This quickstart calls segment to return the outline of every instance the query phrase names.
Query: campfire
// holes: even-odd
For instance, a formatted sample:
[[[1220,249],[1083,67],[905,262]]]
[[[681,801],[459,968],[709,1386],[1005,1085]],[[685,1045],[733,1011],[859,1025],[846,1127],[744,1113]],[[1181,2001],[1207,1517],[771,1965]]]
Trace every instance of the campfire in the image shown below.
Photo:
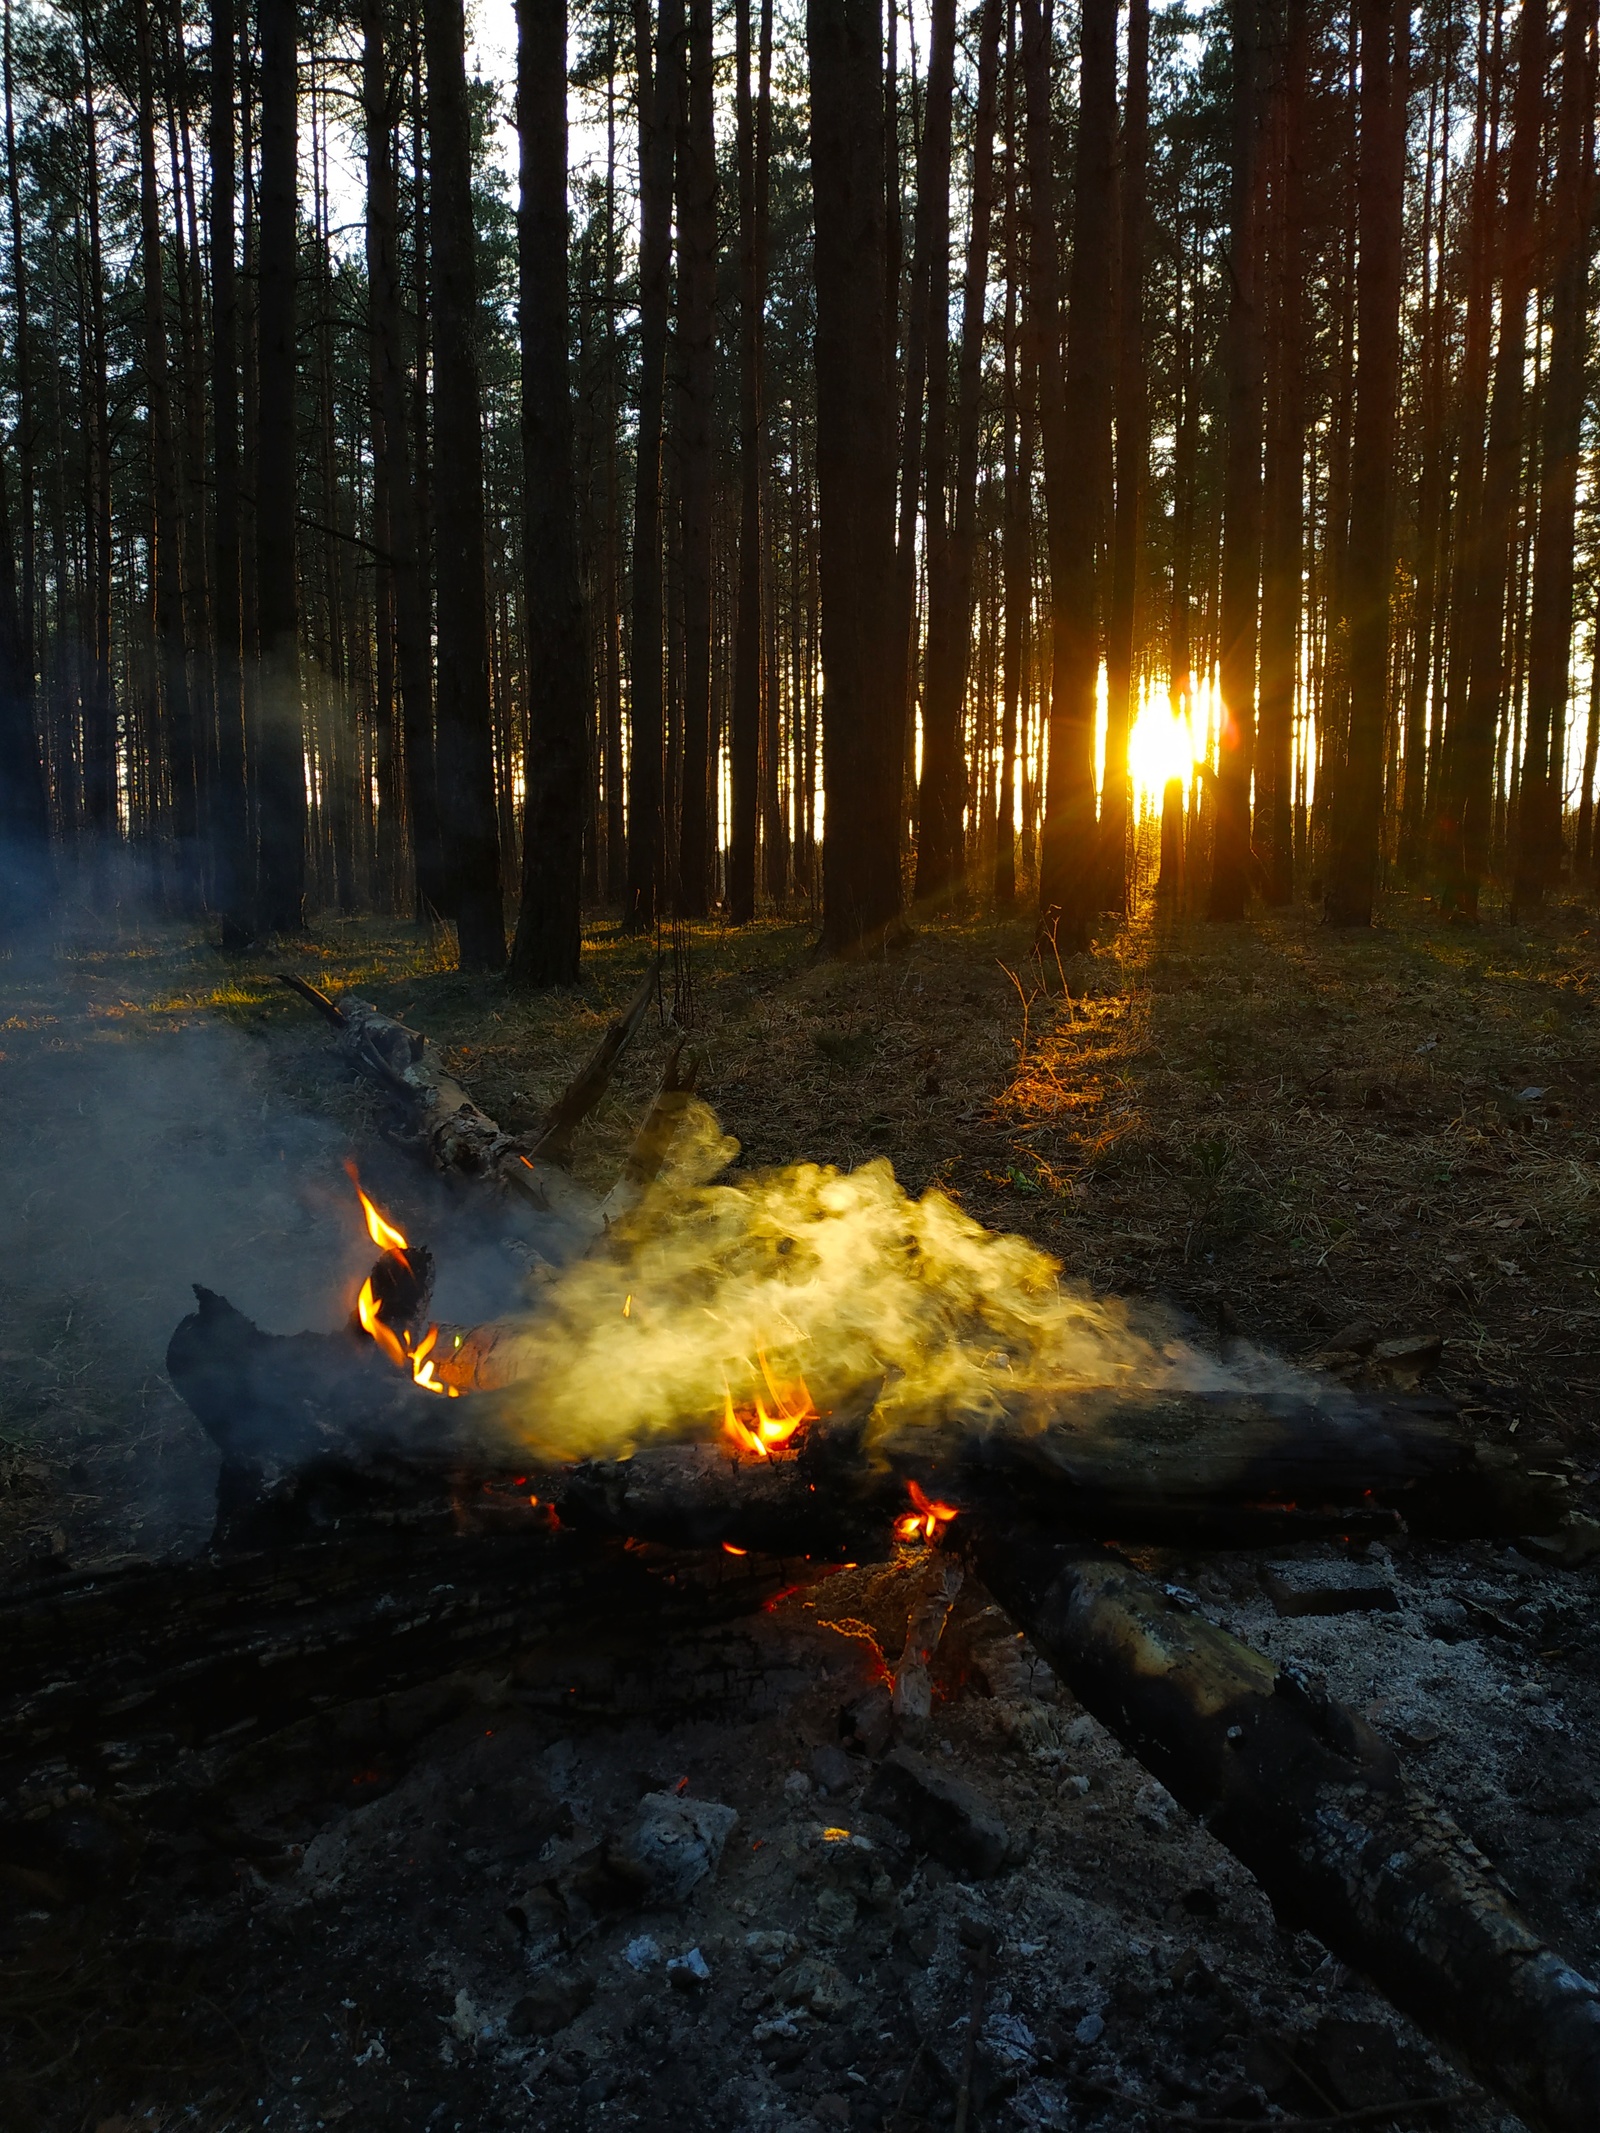
[[[221,1452],[216,1547],[205,1563],[114,1593],[121,1641],[106,1642],[108,1582],[53,1605],[49,1684],[29,1680],[26,1636],[10,1662],[36,1757],[115,1771],[128,1721],[241,1754],[319,1710],[549,1649],[519,1680],[577,1699],[560,1657],[580,1634],[706,1631],[802,1596],[866,1668],[815,1783],[852,1783],[878,1839],[834,1817],[816,1839],[826,1915],[855,1922],[899,1901],[874,1845],[890,1842],[975,1886],[1017,1865],[1017,1836],[925,1751],[941,1648],[957,1615],[1025,1648],[1230,1852],[1278,1908],[1464,2055],[1482,2078],[1551,2128],[1592,2127],[1600,2100],[1600,1994],[1540,1942],[1464,1837],[1407,1775],[1393,1745],[1304,1668],[1266,1658],[1147,1566],[1151,1544],[1289,1547],[1309,1539],[1554,1532],[1569,1506],[1561,1470],[1484,1452],[1436,1402],[1371,1399],[1259,1367],[1229,1374],[1045,1290],[1022,1246],[989,1243],[951,1209],[823,1175],[744,1188],[663,1176],[693,1085],[676,1056],[620,1185],[515,1319],[452,1327],[429,1316],[435,1260],[350,1174],[375,1259],[339,1332],[269,1335],[208,1290],[172,1338],[169,1374]],[[588,2003],[571,1951],[621,1904],[671,1901],[717,1870],[734,1811],[687,1796],[687,1782],[649,1793],[634,1824],[554,1870],[547,1887],[562,1919],[526,2031],[554,2035]],[[549,1208],[571,1181],[456,1097],[420,1039],[358,1003],[323,1003],[353,1061],[403,1100],[412,1138],[438,1166]],[[842,1598],[901,1577],[905,1648],[891,1666],[883,1633]],[[869,1233],[888,1299],[850,1295],[857,1232]],[[824,2020],[831,1985],[815,1963],[790,1998]],[[875,1307],[890,1327],[873,1375],[860,1329]],[[1042,1754],[1059,1755],[1059,1727],[1018,1710]],[[995,1943],[973,1927],[975,1994]],[[962,1291],[955,1272],[977,1266],[998,1278]],[[1092,1358],[1079,1334],[1091,1322],[1108,1336]],[[971,2104],[973,2055],[951,2077]],[[671,1988],[702,1988],[693,1964]]]

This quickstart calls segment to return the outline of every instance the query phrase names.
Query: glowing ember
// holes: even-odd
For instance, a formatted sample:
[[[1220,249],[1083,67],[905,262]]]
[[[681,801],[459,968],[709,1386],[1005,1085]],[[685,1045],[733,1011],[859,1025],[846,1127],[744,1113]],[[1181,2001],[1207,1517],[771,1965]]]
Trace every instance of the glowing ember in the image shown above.
[[[818,1413],[803,1379],[781,1380],[774,1377],[764,1352],[758,1350],[758,1360],[767,1390],[767,1397],[758,1394],[750,1404],[736,1409],[731,1392],[725,1385],[723,1432],[741,1452],[758,1459],[769,1459],[774,1451],[787,1444],[802,1425],[816,1418]]]
[[[943,1528],[959,1514],[957,1508],[930,1499],[914,1479],[907,1484],[914,1509],[911,1513],[904,1514],[895,1521],[895,1537],[904,1542],[931,1542],[937,1539]]]

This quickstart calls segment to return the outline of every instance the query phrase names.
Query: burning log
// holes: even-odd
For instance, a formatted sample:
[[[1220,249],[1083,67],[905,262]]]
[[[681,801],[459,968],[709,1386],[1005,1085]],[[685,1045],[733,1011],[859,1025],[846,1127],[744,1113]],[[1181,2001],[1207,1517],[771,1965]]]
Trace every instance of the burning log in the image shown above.
[[[1002,1520],[1024,1504],[1065,1537],[1260,1547],[1318,1535],[1390,1531],[1401,1523],[1430,1536],[1550,1533],[1568,1509],[1568,1479],[1556,1462],[1525,1463],[1452,1427],[1437,1402],[1358,1403],[1351,1395],[1140,1394],[1063,1393],[1064,1415],[1047,1423],[1035,1404],[1008,1428],[930,1429],[869,1452],[865,1438],[878,1387],[869,1385],[835,1402],[829,1417],[767,1418],[782,1440],[767,1446],[729,1410],[720,1444],[650,1444],[624,1460],[584,1462],[554,1484],[565,1517],[601,1530],[678,1545],[732,1545],[860,1559],[884,1544],[889,1522],[959,1505]],[[334,1461],[412,1491],[463,1474],[489,1481],[527,1465],[526,1416],[537,1415],[536,1387],[516,1374],[516,1327],[469,1329],[412,1345],[401,1303],[387,1349],[361,1332],[268,1336],[213,1292],[197,1289],[198,1309],[176,1329],[166,1360],[174,1384],[223,1453],[229,1502],[249,1501],[267,1478]],[[444,1405],[440,1392],[477,1385],[499,1389],[467,1390]]]
[[[551,1106],[537,1132],[524,1138],[508,1133],[478,1107],[430,1049],[428,1038],[351,994],[338,1002],[297,976],[280,972],[280,981],[323,1014],[339,1032],[339,1050],[352,1068],[392,1100],[402,1113],[405,1141],[439,1171],[489,1179],[542,1209],[550,1207],[554,1172],[569,1163],[575,1130],[601,1101],[621,1054],[643,1020],[655,988],[657,974],[653,968],[628,1008],[607,1027],[593,1054]]]
[[[1592,2133],[1600,2123],[1600,1989],[1568,1966],[1517,1914],[1488,1864],[1444,1812],[1408,1784],[1388,1743],[1312,1676],[1275,1665],[1112,1555],[1019,1540],[1016,1531],[979,1527],[970,1535],[970,1553],[983,1580],[1089,1710],[1250,1869],[1280,1911],[1314,1931],[1336,1955],[1370,1975],[1398,2006],[1453,2042],[1476,2069],[1554,2133]]]

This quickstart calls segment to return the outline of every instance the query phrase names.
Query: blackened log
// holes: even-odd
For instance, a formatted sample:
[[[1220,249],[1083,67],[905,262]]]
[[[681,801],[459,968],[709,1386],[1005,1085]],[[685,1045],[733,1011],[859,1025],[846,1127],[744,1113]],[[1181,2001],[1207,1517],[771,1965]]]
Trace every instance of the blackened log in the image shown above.
[[[985,1583],[1087,1708],[1252,1872],[1281,1914],[1314,1932],[1339,1958],[1367,1973],[1398,2006],[1456,2046],[1479,2073],[1552,2133],[1593,2133],[1600,2124],[1600,1991],[1549,1947],[1518,1914],[1490,1866],[1449,1817],[1406,1780],[1393,1747],[1310,1674],[1271,1662],[1113,1555],[1021,1541],[1015,1531],[973,1527],[966,1538]]]
[[[1363,1402],[1340,1388],[1301,1394],[1133,1394],[1074,1390],[1018,1407],[1006,1425],[899,1430],[877,1448],[865,1436],[877,1389],[868,1386],[832,1403],[834,1411],[796,1440],[798,1452],[770,1462],[730,1459],[726,1445],[662,1444],[578,1469],[563,1485],[575,1516],[603,1529],[692,1547],[714,1541],[859,1559],[905,1502],[910,1481],[955,1506],[1001,1518],[1025,1505],[1063,1536],[1193,1545],[1266,1546],[1301,1538],[1392,1530],[1401,1522],[1430,1537],[1550,1533],[1568,1508],[1568,1481],[1558,1462],[1523,1463],[1506,1450],[1474,1444],[1438,1402]],[[361,1332],[267,1336],[215,1294],[198,1288],[199,1309],[176,1329],[167,1358],[172,1381],[225,1456],[228,1498],[247,1501],[267,1481],[329,1458],[367,1469],[492,1479],[528,1462],[526,1415],[535,1390],[516,1376],[515,1327],[442,1333],[436,1349],[442,1377],[489,1388],[449,1400],[419,1388]]]

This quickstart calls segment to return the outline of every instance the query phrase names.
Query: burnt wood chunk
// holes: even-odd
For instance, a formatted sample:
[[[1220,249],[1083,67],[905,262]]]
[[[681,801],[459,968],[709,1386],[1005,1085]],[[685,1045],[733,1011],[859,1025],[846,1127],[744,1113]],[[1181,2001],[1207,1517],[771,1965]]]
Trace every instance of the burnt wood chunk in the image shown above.
[[[1438,1806],[1408,1783],[1392,1747],[1313,1676],[1274,1664],[1111,1554],[1023,1542],[1016,1533],[980,1532],[968,1537],[979,1573],[1088,1709],[1248,1867],[1283,1915],[1315,1932],[1338,1957],[1369,1974],[1398,2006],[1455,2044],[1475,2068],[1553,2133],[1593,2133],[1600,2124],[1600,1991],[1543,1942],[1516,1912],[1485,1859]]]
[[[864,1797],[865,1806],[901,1827],[917,1846],[958,1874],[987,1878],[1019,1859],[1023,1847],[991,1803],[970,1786],[913,1749],[896,1746],[878,1765]]]

